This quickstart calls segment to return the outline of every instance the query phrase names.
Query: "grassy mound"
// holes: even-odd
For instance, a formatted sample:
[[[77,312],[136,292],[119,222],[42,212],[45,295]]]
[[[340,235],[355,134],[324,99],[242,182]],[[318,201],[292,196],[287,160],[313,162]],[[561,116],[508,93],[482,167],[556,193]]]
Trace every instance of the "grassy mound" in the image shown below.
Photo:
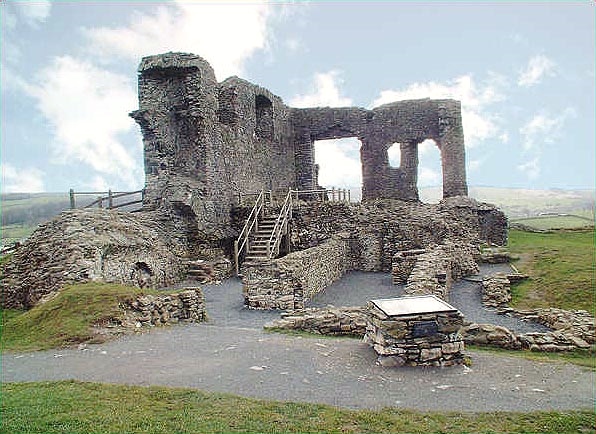
[[[62,382],[9,384],[4,385],[2,405],[2,432],[85,433],[181,433],[185,432],[200,433],[227,432],[272,433],[287,432],[334,433],[456,432],[509,432],[562,433],[593,432],[596,427],[592,410],[559,412],[547,411],[527,413],[500,412],[482,413],[443,413],[388,409],[377,411],[359,411],[339,409],[324,405],[268,401],[244,398],[223,394],[171,388],[109,385],[66,381]]]
[[[513,286],[512,290],[513,296],[512,306],[519,309],[554,307],[571,310],[582,309],[596,315],[596,307],[594,301],[594,230],[572,231],[557,231],[550,233],[533,233],[511,230],[509,234],[509,249],[512,254],[521,258],[516,265],[521,272],[529,275],[530,279]]]
[[[93,326],[105,324],[121,316],[122,311],[119,305],[122,301],[131,300],[139,295],[151,292],[137,288],[113,284],[97,283],[88,283],[68,286],[61,290],[55,298],[26,312],[11,310],[4,310],[2,321],[2,338],[3,350],[38,350],[68,346],[83,342],[97,342],[102,340],[93,330]]]

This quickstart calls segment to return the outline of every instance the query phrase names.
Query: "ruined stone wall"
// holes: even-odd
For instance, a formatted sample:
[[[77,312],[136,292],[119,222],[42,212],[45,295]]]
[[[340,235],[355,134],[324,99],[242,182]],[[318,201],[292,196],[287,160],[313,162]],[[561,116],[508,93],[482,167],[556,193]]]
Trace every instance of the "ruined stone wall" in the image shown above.
[[[243,288],[246,305],[251,308],[264,309],[302,309],[306,301],[345,274],[348,270],[350,247],[347,237],[338,235],[318,246],[292,253],[282,258],[269,261],[262,261],[252,266],[246,266],[243,272]]]
[[[448,241],[464,246],[475,245],[483,241],[480,237],[482,233],[479,214],[486,206],[468,198],[459,198],[457,206],[446,204],[447,200],[435,205],[431,204],[411,203],[394,200],[378,200],[362,204],[328,203],[306,206],[294,210],[291,238],[293,250],[305,249],[319,244],[337,232],[346,231],[351,232],[352,261],[351,268],[364,271],[380,271],[391,272],[393,264],[393,256],[399,252],[441,245]],[[502,226],[494,232],[506,233],[506,226]],[[497,213],[501,212],[492,207]]]
[[[160,287],[179,281],[185,272],[183,259],[188,251],[184,239],[183,222],[174,220],[172,216],[157,212],[133,214],[107,210],[67,210],[54,220],[40,226],[20,247],[3,267],[0,285],[2,292],[2,306],[10,308],[29,308],[69,283],[96,281],[112,282],[142,287]]]
[[[350,137],[356,137],[362,142],[361,157],[363,180],[363,199],[390,198],[412,201],[418,200],[417,179],[418,164],[417,145],[427,139],[433,139],[439,148],[442,160],[444,197],[467,196],[464,141],[460,105],[459,101],[422,99],[391,103],[369,110],[361,108],[311,108],[291,110],[291,117],[294,128],[294,141],[297,153],[298,186],[307,190],[316,186],[315,171],[312,165],[312,148],[315,140]],[[390,167],[387,150],[395,143],[400,143],[401,163],[399,168]]]
[[[415,264],[408,278],[404,292],[409,295],[421,295],[432,294],[444,300],[449,301],[449,292],[454,281],[458,280],[465,276],[478,273],[479,269],[476,261],[479,256],[479,249],[473,245],[467,245],[448,241],[441,245],[426,249],[424,253],[417,255]]]
[[[265,190],[310,189],[317,187],[317,167],[314,161],[314,140],[355,136],[362,141],[363,199],[392,198],[413,201],[418,200],[417,181],[417,145],[426,139],[434,139],[442,153],[445,196],[467,195],[464,142],[459,102],[452,100],[417,100],[396,102],[368,110],[361,108],[320,108],[298,109],[287,107],[280,98],[263,88],[234,76],[218,84],[210,64],[197,55],[182,53],[168,53],[144,58],[139,67],[139,109],[130,114],[141,127],[144,142],[146,182],[145,209],[175,206],[194,216],[202,238],[212,238],[214,245],[223,240],[229,240],[237,235],[231,224],[230,213],[238,194]],[[400,143],[402,154],[400,168],[389,167],[387,150],[394,143]]]
[[[235,77],[217,83],[213,70],[205,60],[196,55],[180,53],[169,53],[144,58],[139,67],[139,109],[130,114],[141,126],[145,151],[145,210],[168,206],[178,206],[193,215],[204,238],[212,238],[215,242],[236,236],[230,225],[230,212],[238,193],[254,192],[263,189],[287,189],[295,185],[294,149],[289,120],[289,111],[280,98],[265,89]]]

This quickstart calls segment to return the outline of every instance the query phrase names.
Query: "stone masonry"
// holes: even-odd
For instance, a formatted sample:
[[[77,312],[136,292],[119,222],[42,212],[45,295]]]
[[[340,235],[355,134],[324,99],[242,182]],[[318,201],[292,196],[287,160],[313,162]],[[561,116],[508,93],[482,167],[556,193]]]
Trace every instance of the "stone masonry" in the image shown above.
[[[453,100],[434,100],[426,99],[396,102],[369,110],[361,108],[292,108],[266,89],[233,76],[218,84],[210,64],[199,56],[185,53],[166,53],[143,58],[139,67],[139,108],[131,113],[141,128],[145,152],[145,209],[156,209],[163,206],[176,206],[195,216],[202,236],[223,240],[233,238],[236,234],[231,225],[230,211],[237,202],[238,194],[264,190],[311,189],[318,186],[317,170],[314,160],[314,140],[357,136],[362,143],[361,156],[363,179],[363,199],[391,198],[417,202],[417,145],[426,139],[434,139],[442,155],[444,197],[467,196],[464,142],[460,102]],[[399,142],[402,154],[400,168],[389,167],[387,149]]]

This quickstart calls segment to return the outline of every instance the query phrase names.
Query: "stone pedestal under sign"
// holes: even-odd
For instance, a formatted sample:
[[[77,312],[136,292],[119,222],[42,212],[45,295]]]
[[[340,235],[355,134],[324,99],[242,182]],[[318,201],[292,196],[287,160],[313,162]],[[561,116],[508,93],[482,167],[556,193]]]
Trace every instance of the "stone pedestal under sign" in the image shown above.
[[[369,343],[379,355],[378,362],[384,366],[420,365],[447,366],[458,364],[463,361],[464,342],[458,332],[463,324],[463,315],[455,308],[434,295],[424,295],[375,300],[369,301],[368,308],[370,315],[370,320],[365,337],[365,342]]]

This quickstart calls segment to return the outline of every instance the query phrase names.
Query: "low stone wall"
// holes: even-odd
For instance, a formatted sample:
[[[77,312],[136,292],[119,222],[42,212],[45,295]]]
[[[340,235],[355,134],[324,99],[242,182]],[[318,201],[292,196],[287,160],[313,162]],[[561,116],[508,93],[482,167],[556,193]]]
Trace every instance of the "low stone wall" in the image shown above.
[[[477,248],[472,245],[459,246],[452,243],[446,243],[426,250],[427,251],[416,256],[416,263],[412,271],[408,277],[405,289],[405,293],[409,295],[418,295],[431,294],[446,300],[453,281],[465,276],[478,273],[479,269],[476,262],[477,254]]]
[[[321,309],[315,308],[302,309],[281,314],[282,318],[274,321],[266,325],[264,329],[273,330],[279,329],[284,330],[294,330],[326,335],[333,335],[364,336],[368,320],[368,316],[366,308],[362,307],[343,307],[339,308],[325,308]]]
[[[557,330],[544,333],[535,332],[523,334],[517,334],[504,327],[497,326],[490,324],[479,324],[473,323],[463,327],[460,332],[464,340],[467,344],[481,345],[486,345],[515,350],[521,349],[540,352],[559,352],[590,348],[590,342],[579,337],[575,334],[562,332]],[[592,344],[594,339],[592,335]]]
[[[248,266],[243,269],[243,289],[246,307],[259,309],[279,309],[290,310],[303,308],[306,301],[345,274],[348,270],[347,266],[350,262],[350,238],[344,234],[339,234],[319,246],[292,253],[284,257],[270,261],[260,261]]]
[[[541,308],[529,310],[517,310],[509,308],[499,309],[499,313],[512,314],[528,321],[536,322],[564,334],[569,337],[578,338],[590,344],[596,344],[596,319],[588,312],[584,310],[571,311],[555,308]]]
[[[501,273],[494,274],[484,277],[481,283],[482,295],[482,301],[483,305],[491,307],[499,307],[506,306],[512,299],[510,287],[510,282],[507,276]]]
[[[181,322],[201,322],[206,320],[206,313],[204,297],[200,288],[186,288],[185,290],[178,292],[159,295],[142,295],[135,300],[130,302],[125,303],[121,306],[125,311],[125,319],[122,321],[124,326],[128,326],[132,325],[136,328],[148,326],[154,326],[174,324]]]

